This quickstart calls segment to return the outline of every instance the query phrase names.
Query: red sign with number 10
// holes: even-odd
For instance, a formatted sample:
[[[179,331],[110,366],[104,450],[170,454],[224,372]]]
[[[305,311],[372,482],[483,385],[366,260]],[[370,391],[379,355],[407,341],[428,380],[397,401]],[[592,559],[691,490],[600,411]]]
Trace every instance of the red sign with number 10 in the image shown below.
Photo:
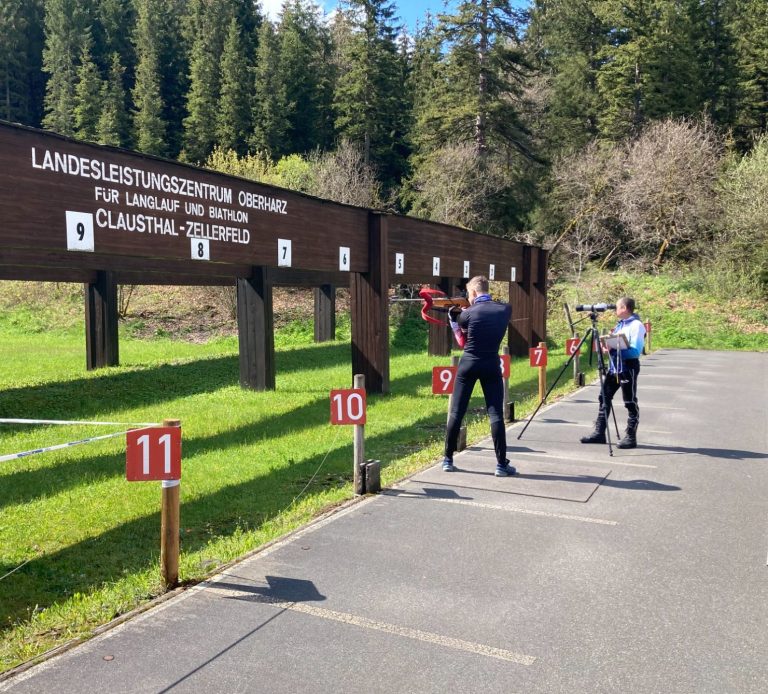
[[[331,418],[331,424],[336,425],[361,425],[366,423],[366,391],[363,389],[342,389],[338,390],[332,390],[330,394]]]

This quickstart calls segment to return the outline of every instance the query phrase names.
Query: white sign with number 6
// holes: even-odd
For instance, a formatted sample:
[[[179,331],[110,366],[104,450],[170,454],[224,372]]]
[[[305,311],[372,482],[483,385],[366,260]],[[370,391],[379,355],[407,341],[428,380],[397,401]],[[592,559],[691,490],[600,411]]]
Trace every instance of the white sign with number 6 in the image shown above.
[[[350,247],[339,247],[339,271],[350,271]]]

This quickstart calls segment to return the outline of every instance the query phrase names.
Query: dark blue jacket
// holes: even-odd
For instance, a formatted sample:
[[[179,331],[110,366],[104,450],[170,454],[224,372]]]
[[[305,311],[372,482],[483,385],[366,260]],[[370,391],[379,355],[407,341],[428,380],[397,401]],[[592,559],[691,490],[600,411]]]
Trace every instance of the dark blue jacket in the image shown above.
[[[512,310],[510,305],[486,299],[482,295],[476,299],[474,304],[460,314],[457,321],[458,325],[467,334],[464,355],[478,359],[491,358],[498,359],[500,346],[508,329]]]

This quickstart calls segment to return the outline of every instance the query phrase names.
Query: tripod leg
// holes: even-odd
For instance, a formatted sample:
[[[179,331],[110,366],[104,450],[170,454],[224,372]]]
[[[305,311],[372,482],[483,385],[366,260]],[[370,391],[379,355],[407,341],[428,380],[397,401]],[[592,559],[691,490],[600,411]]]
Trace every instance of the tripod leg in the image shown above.
[[[618,427],[616,424],[615,411],[612,405],[612,397],[610,401],[606,398],[605,388],[606,370],[604,359],[604,351],[598,335],[596,325],[593,329],[596,335],[598,356],[597,360],[600,384],[600,396],[603,401],[603,408],[611,407],[611,412],[613,415],[614,423],[617,427],[618,434]],[[606,420],[606,427],[605,432],[610,456],[613,457],[613,449],[610,432],[610,423],[608,420],[608,412],[605,410]]]
[[[534,411],[517,437],[517,440],[520,440],[522,436],[542,406],[543,405],[563,374],[571,363],[591,333],[591,329],[589,329],[582,340],[556,377],[542,400]]]

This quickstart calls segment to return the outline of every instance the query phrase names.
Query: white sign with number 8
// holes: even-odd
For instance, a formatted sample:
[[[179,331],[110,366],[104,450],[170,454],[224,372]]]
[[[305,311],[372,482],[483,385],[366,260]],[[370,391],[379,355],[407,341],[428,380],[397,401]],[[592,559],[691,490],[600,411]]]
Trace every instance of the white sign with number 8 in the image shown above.
[[[191,238],[191,258],[197,260],[210,260],[210,243],[208,239]]]

